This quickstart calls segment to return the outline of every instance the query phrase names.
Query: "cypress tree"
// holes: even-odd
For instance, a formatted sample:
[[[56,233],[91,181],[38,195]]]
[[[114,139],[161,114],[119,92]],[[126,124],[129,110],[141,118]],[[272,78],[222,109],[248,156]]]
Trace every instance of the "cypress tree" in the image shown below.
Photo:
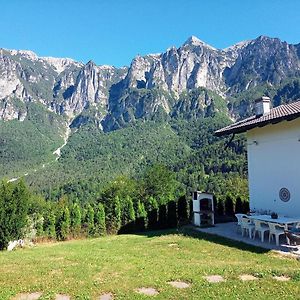
[[[128,196],[125,198],[123,211],[122,218],[122,225],[126,225],[127,224],[135,221],[136,215],[135,217],[135,212],[133,204],[133,202],[130,196]]]
[[[228,216],[233,216],[234,214],[234,207],[232,197],[229,195],[227,195],[225,201],[225,214]]]
[[[23,181],[21,181],[15,186],[11,183],[7,183],[3,181],[0,187],[0,249],[3,249],[7,247],[9,241],[17,239],[23,237],[23,229],[27,223],[27,215],[29,203],[29,193]]]
[[[246,214],[250,212],[250,210],[249,201],[245,200],[243,202],[243,213]]]
[[[137,208],[137,214],[135,224],[135,230],[138,231],[144,231],[146,227],[147,212],[146,212],[145,208],[144,203],[143,203],[139,200],[138,199]]]
[[[106,233],[105,213],[105,211],[104,207],[102,203],[99,203],[97,206],[97,207],[95,215],[95,229],[96,235],[101,236],[105,235]]]
[[[93,207],[89,204],[88,203],[86,219],[88,234],[90,236],[94,235],[95,231],[94,216],[94,211]]]
[[[148,213],[148,229],[153,230],[157,229],[158,224],[157,220],[158,214],[158,204],[155,198],[151,197],[149,199],[149,204],[150,210]]]
[[[36,213],[34,217],[35,217],[35,221],[34,222],[35,224],[36,234],[38,237],[42,237],[44,234],[43,225],[44,227],[44,218],[41,213]]]
[[[218,199],[217,206],[217,212],[218,216],[224,216],[224,206],[223,201],[222,199]]]
[[[243,203],[240,197],[237,197],[235,205],[235,213],[242,213],[243,211]]]
[[[81,226],[82,218],[81,211],[80,207],[78,203],[74,203],[72,206],[71,211],[71,229],[74,236],[78,236],[79,235],[81,230]]]
[[[170,201],[169,203],[168,201],[167,214],[167,223],[169,228],[173,228],[177,227],[177,217],[176,206],[176,202],[174,201]]]
[[[185,195],[179,197],[178,202],[178,220],[183,221],[189,220],[188,219],[188,205],[187,200]]]
[[[165,204],[161,204],[159,207],[158,214],[158,227],[159,229],[163,229],[167,228],[167,209]]]
[[[70,232],[70,215],[69,208],[66,206],[63,211],[62,216],[61,214],[60,225],[60,237],[62,240],[66,240],[69,236]]]
[[[52,239],[55,239],[56,237],[56,230],[55,225],[56,219],[55,215],[53,211],[50,211],[47,215],[45,219],[45,224],[44,222],[45,228],[45,232],[48,237]]]
[[[113,228],[114,232],[118,232],[121,226],[121,205],[120,200],[118,196],[116,196],[115,195],[113,205],[114,203],[113,210]]]

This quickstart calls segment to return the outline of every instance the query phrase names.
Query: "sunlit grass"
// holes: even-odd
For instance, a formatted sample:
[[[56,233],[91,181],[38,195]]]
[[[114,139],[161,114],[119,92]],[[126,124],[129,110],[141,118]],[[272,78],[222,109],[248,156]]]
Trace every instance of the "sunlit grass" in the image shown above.
[[[155,299],[278,299],[296,299],[300,294],[300,263],[294,259],[280,257],[272,252],[265,252],[261,249],[197,233],[179,234],[174,231],[161,231],[151,233],[147,235],[131,235],[111,236],[95,239],[73,241],[49,244],[40,244],[31,249],[0,253],[0,299],[8,299],[20,292],[43,292],[43,299],[53,299],[54,295],[59,293],[72,295],[72,299],[93,299],[105,292],[111,292],[115,295],[115,299],[145,299],[150,297],[139,295],[135,290],[140,287],[155,287],[160,293]],[[171,287],[167,282],[173,280],[181,280],[191,283],[191,287],[183,290]],[[222,275],[227,281],[215,284],[207,283],[203,275]],[[252,274],[260,279],[255,281],[243,282],[237,278],[242,274]],[[285,275],[292,278],[287,282],[279,282],[273,279],[273,275]]]

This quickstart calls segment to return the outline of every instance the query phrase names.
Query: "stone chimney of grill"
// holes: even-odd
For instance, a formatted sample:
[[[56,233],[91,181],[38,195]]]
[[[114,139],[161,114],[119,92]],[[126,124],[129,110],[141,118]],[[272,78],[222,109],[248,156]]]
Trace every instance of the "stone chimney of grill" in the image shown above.
[[[256,117],[260,117],[270,112],[270,107],[271,101],[269,97],[264,97],[266,96],[259,98],[256,100],[255,101],[255,113]]]

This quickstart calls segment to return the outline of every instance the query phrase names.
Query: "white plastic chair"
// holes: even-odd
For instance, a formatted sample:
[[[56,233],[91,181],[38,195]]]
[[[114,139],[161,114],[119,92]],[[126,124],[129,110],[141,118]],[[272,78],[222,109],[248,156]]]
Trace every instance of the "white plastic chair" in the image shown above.
[[[274,235],[275,237],[277,247],[279,244],[279,236],[281,235],[285,235],[284,230],[284,226],[276,223],[272,223],[270,222],[268,223],[270,231],[269,234],[269,242],[271,242],[271,238],[272,239]]]
[[[236,223],[237,227],[237,232],[240,228],[241,230],[242,217],[246,217],[247,215],[241,213],[236,213],[238,214],[235,214],[236,219],[237,217],[237,225]]]
[[[261,238],[261,242],[264,242],[264,238],[265,232],[267,232],[269,231],[269,227],[266,223],[259,220],[255,220],[254,218],[254,223],[255,229],[254,228],[253,240],[255,237],[257,232],[259,234],[257,235]]]
[[[250,238],[252,238],[252,233],[255,227],[252,223],[252,221],[248,218],[244,216],[241,219],[241,224],[242,236],[244,236],[244,233],[247,232],[248,232]]]

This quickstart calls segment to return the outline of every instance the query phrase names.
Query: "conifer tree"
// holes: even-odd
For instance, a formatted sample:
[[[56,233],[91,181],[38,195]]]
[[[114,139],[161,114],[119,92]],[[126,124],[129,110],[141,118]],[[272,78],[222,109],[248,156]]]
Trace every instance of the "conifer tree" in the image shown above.
[[[66,206],[63,211],[62,216],[61,214],[60,227],[60,237],[62,240],[66,240],[69,236],[70,232],[70,215],[69,208]]]
[[[56,219],[55,215],[53,211],[50,211],[47,216],[45,222],[45,231],[48,237],[52,239],[55,239],[56,237],[56,229],[55,227]]]
[[[118,231],[121,227],[121,205],[119,196],[115,196],[113,199],[113,213],[112,220],[113,220],[112,224],[112,228],[113,232],[118,232]]]
[[[95,231],[94,216],[94,211],[93,207],[89,204],[88,203],[87,210],[86,221],[87,225],[88,235],[90,236],[94,235]]]
[[[80,207],[78,203],[74,203],[72,206],[71,213],[71,228],[74,236],[78,236],[79,235],[81,230],[81,226],[82,218],[81,211]]]
[[[150,197],[149,200],[149,207],[150,211],[148,213],[148,229],[153,230],[157,229],[158,223],[158,204],[155,198],[154,197]]]
[[[135,217],[135,212],[132,199],[130,196],[126,196],[124,205],[122,217],[123,221],[122,220],[122,225],[126,225],[127,224],[135,221],[136,215]]]
[[[102,203],[99,203],[97,206],[96,212],[95,215],[95,229],[96,235],[101,236],[105,235],[106,233],[106,226],[105,215],[105,211],[104,207]]]
[[[144,203],[143,203],[139,200],[138,199],[137,205],[137,209],[135,225],[135,230],[138,231],[144,231],[147,225],[147,213],[145,209]]]
[[[22,229],[26,226],[27,220],[27,215],[29,203],[29,193],[23,181],[18,182],[16,185],[3,181],[0,185],[0,249],[3,249],[7,247],[9,241],[21,238],[24,233]]]

